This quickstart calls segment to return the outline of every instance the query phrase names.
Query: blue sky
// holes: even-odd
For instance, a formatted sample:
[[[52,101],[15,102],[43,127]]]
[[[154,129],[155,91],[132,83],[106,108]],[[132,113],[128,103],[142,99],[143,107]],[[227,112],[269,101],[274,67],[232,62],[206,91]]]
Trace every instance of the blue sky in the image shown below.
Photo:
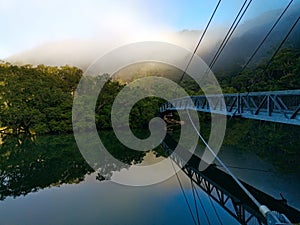
[[[179,31],[185,29],[203,29],[217,3],[217,0],[63,0],[53,0],[49,1],[29,0],[25,1],[19,0],[0,0],[0,27],[1,31],[0,40],[0,60],[15,54],[49,42],[58,41],[69,39],[88,39],[98,35],[110,37],[111,33],[118,32],[118,35],[129,33],[139,36],[142,32],[146,36],[166,30],[171,31]],[[224,26],[230,24],[244,1],[245,0],[222,0],[220,7],[213,21],[213,26]],[[250,19],[267,11],[284,7],[290,1],[286,0],[253,0],[248,12],[245,16],[245,20]]]

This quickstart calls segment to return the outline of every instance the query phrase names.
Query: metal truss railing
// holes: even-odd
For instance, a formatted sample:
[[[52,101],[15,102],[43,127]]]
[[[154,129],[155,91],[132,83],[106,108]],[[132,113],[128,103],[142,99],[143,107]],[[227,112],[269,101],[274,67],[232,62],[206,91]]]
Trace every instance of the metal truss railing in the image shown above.
[[[188,109],[217,114],[260,120],[296,125],[300,125],[300,90],[288,90],[286,91],[254,92],[218,95],[196,96],[186,97],[175,99],[169,102],[164,103],[160,108],[160,112],[163,113],[167,111],[182,110]]]

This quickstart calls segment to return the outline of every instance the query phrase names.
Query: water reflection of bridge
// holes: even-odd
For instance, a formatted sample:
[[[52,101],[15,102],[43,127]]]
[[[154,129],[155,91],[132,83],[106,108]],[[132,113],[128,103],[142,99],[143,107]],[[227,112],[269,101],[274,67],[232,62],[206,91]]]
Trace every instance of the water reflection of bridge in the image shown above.
[[[162,145],[170,155],[173,160],[191,180],[191,182],[195,184],[199,187],[212,199],[216,202],[241,224],[267,224],[266,218],[261,213],[257,207],[247,195],[236,183],[231,176],[211,164],[205,171],[199,171],[198,168],[201,160],[198,156],[194,155],[190,158],[190,154],[187,150],[181,149],[180,153],[173,152],[177,144],[168,134]],[[297,210],[287,205],[287,203],[281,200],[278,200],[242,181],[243,184],[254,197],[263,205],[267,206],[270,210],[278,212],[278,215],[283,214],[293,223],[300,223],[300,212]],[[191,158],[187,162],[183,159],[187,159]]]

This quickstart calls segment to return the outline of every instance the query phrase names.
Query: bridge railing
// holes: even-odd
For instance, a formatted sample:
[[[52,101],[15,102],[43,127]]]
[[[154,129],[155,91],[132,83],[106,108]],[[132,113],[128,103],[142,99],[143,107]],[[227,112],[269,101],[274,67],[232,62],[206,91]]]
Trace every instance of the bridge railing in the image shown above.
[[[286,91],[256,92],[217,95],[195,96],[179,98],[163,104],[160,109],[161,113],[174,110],[184,110],[188,109],[211,113],[242,117],[242,118],[255,119],[296,125],[300,125],[300,90],[290,90]]]

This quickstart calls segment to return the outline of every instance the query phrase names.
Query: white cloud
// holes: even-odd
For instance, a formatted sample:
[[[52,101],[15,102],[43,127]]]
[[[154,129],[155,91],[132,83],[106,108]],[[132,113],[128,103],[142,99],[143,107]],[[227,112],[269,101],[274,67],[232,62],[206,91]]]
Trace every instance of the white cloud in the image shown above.
[[[171,28],[167,27],[155,12],[141,1],[137,0],[106,0],[98,1],[94,0],[84,1],[62,1],[58,0],[48,1],[42,1],[32,0],[21,3],[15,0],[12,0],[6,7],[6,18],[10,19],[10,23],[14,29],[10,29],[5,35],[10,38],[8,45],[5,45],[4,37],[0,45],[9,46],[14,45],[17,50],[8,59],[14,61],[37,64],[41,63],[50,64],[75,64],[82,63],[79,58],[79,55],[83,55],[89,60],[96,56],[103,54],[113,48],[129,43],[141,41],[166,41],[175,40],[170,33]],[[13,48],[8,48],[5,52],[9,52]]]
[[[48,1],[28,0],[30,1],[4,0],[0,0],[0,26],[4,31],[0,38],[0,50],[1,48],[0,57],[8,56],[49,42],[70,39],[90,38],[95,37],[108,40],[112,40],[119,39],[118,44],[122,40],[126,42],[130,41],[147,40],[157,39],[157,37],[165,27],[161,24],[155,23],[162,20],[155,18],[155,12],[145,6],[141,1],[135,0],[125,0],[121,1],[117,0],[93,0],[85,1],[81,0],[73,1],[69,0],[65,1],[56,0]]]

